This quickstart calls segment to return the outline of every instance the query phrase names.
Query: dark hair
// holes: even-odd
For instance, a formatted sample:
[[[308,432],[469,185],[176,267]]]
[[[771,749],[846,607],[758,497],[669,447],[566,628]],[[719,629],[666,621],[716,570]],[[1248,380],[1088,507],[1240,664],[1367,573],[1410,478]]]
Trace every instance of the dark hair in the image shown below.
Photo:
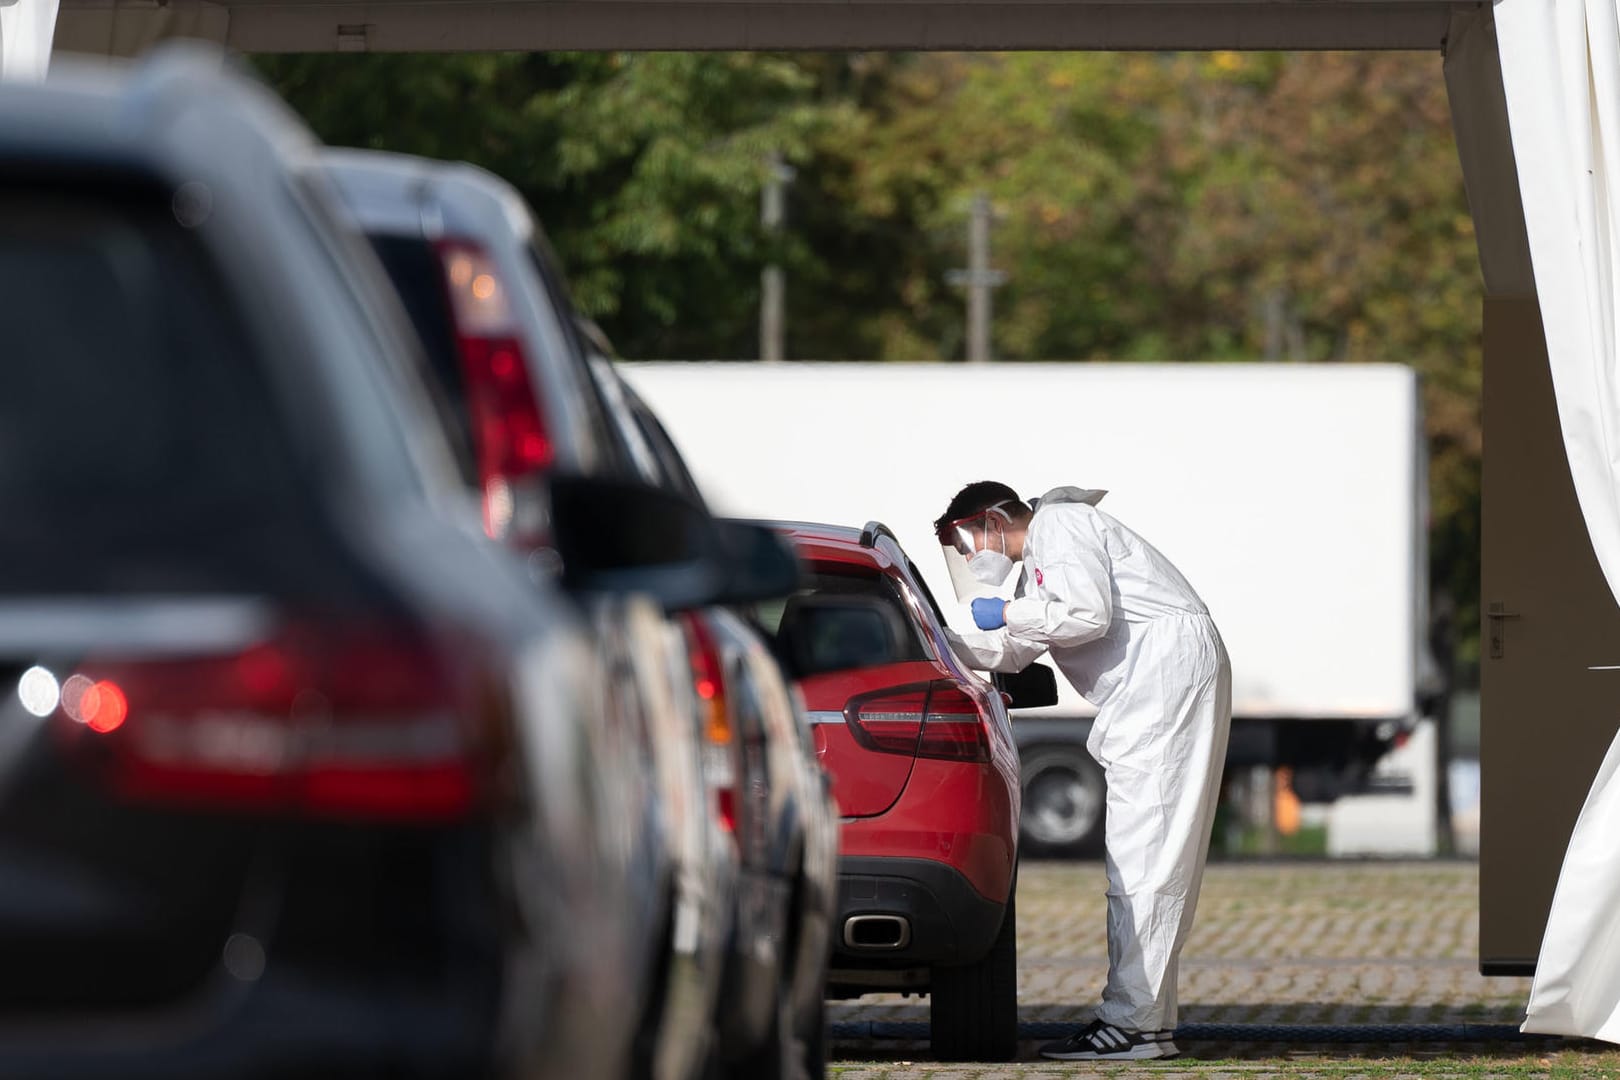
[[[1011,487],[995,481],[986,480],[968,484],[953,497],[944,512],[933,524],[936,532],[953,521],[1005,503],[1017,503],[1017,509],[1013,515],[1016,520],[1027,514],[1028,510]]]

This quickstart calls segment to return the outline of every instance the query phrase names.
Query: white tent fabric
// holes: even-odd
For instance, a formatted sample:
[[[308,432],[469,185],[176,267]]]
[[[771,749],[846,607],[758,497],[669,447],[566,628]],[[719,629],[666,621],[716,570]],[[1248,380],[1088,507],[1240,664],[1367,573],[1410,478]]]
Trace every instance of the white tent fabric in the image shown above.
[[[1526,225],[1561,425],[1574,484],[1596,555],[1612,591],[1620,599],[1620,326],[1620,56],[1619,0],[1497,0],[1495,8],[1502,73]],[[1612,839],[1620,833],[1620,743],[1617,737],[1598,774],[1572,836],[1553,901],[1524,1025],[1525,1031],[1620,1040],[1620,862]]]
[[[48,66],[60,0],[0,0],[0,79],[35,79],[44,77]]]

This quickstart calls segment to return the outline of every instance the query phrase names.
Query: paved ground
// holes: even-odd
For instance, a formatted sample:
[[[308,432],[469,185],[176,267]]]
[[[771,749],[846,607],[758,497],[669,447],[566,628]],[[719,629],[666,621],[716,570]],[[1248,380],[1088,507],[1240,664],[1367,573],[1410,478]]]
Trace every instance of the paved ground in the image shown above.
[[[1477,868],[1469,863],[1312,862],[1224,864],[1209,867],[1196,925],[1181,964],[1181,1023],[1271,1024],[1515,1024],[1521,1019],[1528,979],[1485,979],[1476,972]],[[1359,1045],[1308,1048],[1297,1044],[1187,1044],[1179,1063],[1086,1068],[1052,1063],[969,1068],[928,1063],[926,1043],[836,1042],[832,1074],[848,1080],[947,1080],[998,1080],[1003,1077],[1108,1075],[1162,1072],[1217,1078],[1275,1075],[1319,1077],[1540,1076],[1620,1080],[1620,1054],[1563,1044]],[[1021,1016],[1026,1021],[1083,1020],[1106,975],[1104,876],[1098,863],[1034,863],[1022,868],[1019,902]],[[828,1007],[833,1021],[927,1020],[926,999],[873,996]]]

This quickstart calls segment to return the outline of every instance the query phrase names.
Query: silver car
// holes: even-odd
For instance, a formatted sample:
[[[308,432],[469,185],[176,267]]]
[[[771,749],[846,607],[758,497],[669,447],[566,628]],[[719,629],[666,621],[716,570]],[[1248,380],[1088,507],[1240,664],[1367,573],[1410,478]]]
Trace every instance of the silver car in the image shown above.
[[[566,292],[537,224],[511,187],[474,167],[381,153],[333,150],[323,159],[355,225],[370,239],[403,300],[423,342],[424,369],[452,403],[451,439],[460,447],[465,491],[480,506],[486,530],[527,557],[540,579],[562,570],[550,524],[558,514],[553,492],[561,476],[617,477],[639,483],[587,367],[584,348]],[[704,769],[705,734],[691,676],[693,661],[675,602],[664,596],[668,612],[634,613],[623,595],[581,589],[576,595],[616,668],[616,692],[629,700],[629,743],[642,758],[649,799],[635,836],[664,856],[658,878],[651,882],[637,969],[641,993],[628,1013],[636,1033],[635,1061],[638,1072],[665,1080],[697,1076],[715,1049],[711,1019],[721,982],[739,859],[716,814],[717,800]]]

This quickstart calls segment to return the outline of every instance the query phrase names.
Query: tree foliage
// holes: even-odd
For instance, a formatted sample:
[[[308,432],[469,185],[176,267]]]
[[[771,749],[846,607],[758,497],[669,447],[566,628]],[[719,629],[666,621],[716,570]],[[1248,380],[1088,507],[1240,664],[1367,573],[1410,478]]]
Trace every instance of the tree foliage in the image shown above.
[[[1426,54],[649,54],[274,57],[260,68],[326,141],[474,161],[511,180],[538,211],[585,307],[630,356],[744,358],[755,355],[759,270],[773,258],[788,270],[788,355],[807,358],[952,359],[963,354],[963,299],[946,274],[964,263],[967,207],[975,192],[988,192],[997,211],[993,262],[1010,276],[996,296],[995,350],[1002,358],[1050,361],[1384,361],[1410,364],[1423,375],[1431,462],[1436,583],[1456,597],[1468,654],[1477,622],[1481,277],[1437,59]],[[760,194],[773,152],[794,165],[787,230],[772,238],[758,225]]]

